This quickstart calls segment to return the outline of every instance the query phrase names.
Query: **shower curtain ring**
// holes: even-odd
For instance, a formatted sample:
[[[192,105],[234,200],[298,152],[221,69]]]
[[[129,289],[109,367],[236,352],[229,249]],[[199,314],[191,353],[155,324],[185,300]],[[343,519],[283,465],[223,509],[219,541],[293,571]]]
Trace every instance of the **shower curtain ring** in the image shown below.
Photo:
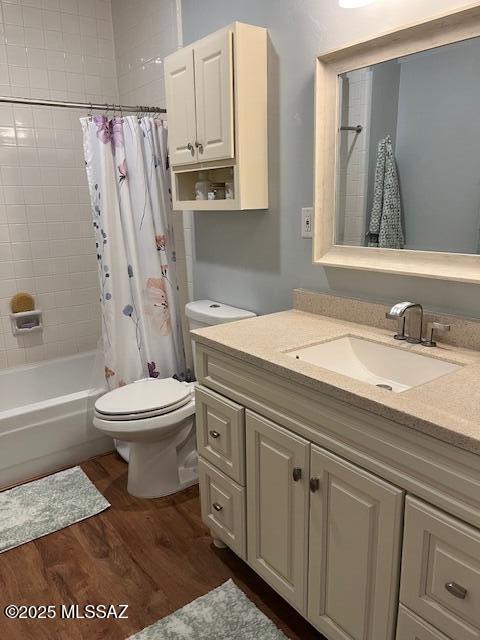
[[[89,116],[88,116],[90,121],[94,120],[93,119],[93,105],[90,101],[89,106],[90,104]]]

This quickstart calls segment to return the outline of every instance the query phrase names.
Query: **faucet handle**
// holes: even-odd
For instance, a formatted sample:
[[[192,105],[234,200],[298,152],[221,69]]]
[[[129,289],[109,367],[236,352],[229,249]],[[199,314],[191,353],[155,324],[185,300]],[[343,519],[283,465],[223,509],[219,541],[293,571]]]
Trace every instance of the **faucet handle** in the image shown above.
[[[398,332],[393,337],[397,340],[406,340],[405,329],[405,316],[399,316],[395,314],[389,313],[391,312],[386,312],[385,317],[388,319],[396,320],[398,324]]]
[[[434,331],[442,333],[450,332],[451,326],[452,325],[435,322],[436,321],[427,323],[427,327],[426,338],[422,342],[423,346],[433,347],[437,345],[433,338]]]

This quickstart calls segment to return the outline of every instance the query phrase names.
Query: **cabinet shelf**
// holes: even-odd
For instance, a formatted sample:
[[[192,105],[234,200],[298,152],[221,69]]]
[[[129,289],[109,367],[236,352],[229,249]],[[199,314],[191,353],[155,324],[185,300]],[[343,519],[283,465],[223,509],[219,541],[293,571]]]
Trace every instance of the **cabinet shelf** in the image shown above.
[[[235,194],[238,181],[238,173],[234,167],[228,166],[208,169],[196,168],[192,170],[176,172],[173,176],[175,183],[175,191],[179,200],[186,209],[207,210],[213,211],[218,210],[230,210],[238,208],[239,203],[236,198],[222,198],[210,200],[196,200],[196,182],[205,177],[210,184],[223,184],[227,182],[233,183],[233,193]]]
[[[175,208],[176,210],[199,211],[209,211],[213,212],[218,211],[232,211],[240,209],[238,201],[234,199],[216,200],[197,200],[187,200],[179,201]]]
[[[268,205],[267,110],[267,29],[236,22],[172,54],[165,59],[166,96],[169,124],[169,142],[172,185],[172,202],[174,210],[195,210],[224,211],[266,209]],[[235,199],[204,201],[195,199],[195,184],[200,170],[219,171],[221,167],[231,167],[234,171]]]

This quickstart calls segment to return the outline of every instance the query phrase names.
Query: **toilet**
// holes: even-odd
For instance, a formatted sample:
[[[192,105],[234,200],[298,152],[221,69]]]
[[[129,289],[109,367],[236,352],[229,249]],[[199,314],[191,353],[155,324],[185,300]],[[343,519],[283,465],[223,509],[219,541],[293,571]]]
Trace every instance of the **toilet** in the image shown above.
[[[194,383],[181,382],[173,378],[162,379],[146,378],[120,387],[105,394],[96,401],[93,423],[96,428],[120,442],[120,451],[128,444],[128,492],[136,497],[149,498],[161,497],[172,494],[198,482],[195,424],[195,410]],[[189,302],[185,308],[190,330],[253,317],[255,313],[208,300]]]

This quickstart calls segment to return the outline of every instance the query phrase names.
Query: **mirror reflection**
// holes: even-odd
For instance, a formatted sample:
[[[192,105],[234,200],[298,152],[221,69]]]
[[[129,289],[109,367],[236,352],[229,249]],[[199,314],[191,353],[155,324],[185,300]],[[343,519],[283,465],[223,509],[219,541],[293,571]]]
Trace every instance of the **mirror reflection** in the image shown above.
[[[346,245],[476,254],[480,253],[480,37],[407,56],[339,75],[340,102],[336,190],[336,244]]]

